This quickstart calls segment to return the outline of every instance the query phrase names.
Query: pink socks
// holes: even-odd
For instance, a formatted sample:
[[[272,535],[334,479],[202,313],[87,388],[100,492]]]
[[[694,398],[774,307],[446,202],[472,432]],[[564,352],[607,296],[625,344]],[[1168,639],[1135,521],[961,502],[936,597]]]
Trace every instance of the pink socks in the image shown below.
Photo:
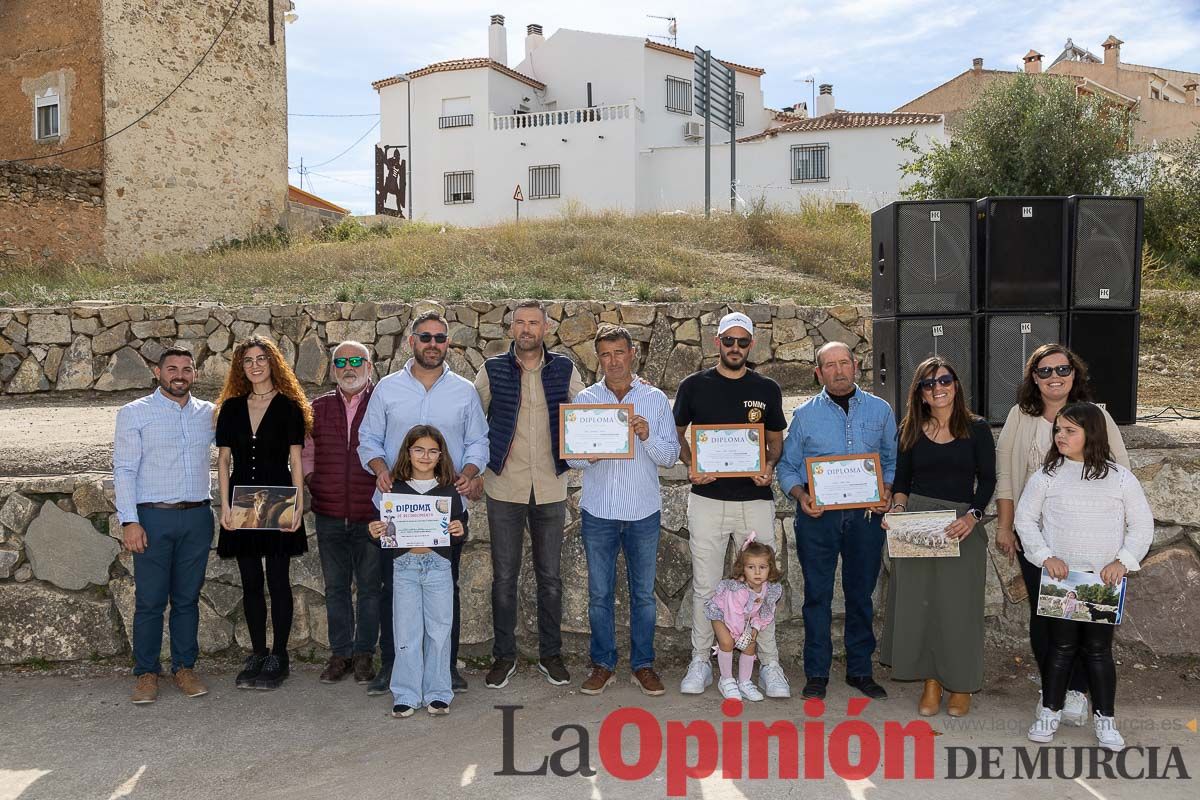
[[[755,655],[740,654],[739,659],[738,681],[742,683],[751,681],[753,667],[756,657]]]
[[[733,653],[720,650],[717,655],[717,659],[720,673],[722,678],[732,678],[732,669]]]

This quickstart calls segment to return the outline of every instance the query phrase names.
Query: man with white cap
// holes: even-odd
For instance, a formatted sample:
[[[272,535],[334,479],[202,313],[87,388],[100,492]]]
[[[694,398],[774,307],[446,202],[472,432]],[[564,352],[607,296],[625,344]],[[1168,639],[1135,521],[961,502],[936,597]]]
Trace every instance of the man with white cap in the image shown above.
[[[772,486],[774,466],[782,455],[783,432],[788,425],[783,410],[781,389],[776,382],[748,368],[747,357],[754,343],[753,323],[744,313],[725,314],[718,326],[716,338],[719,364],[688,376],[679,386],[674,406],[674,416],[681,447],[680,459],[690,467],[693,459],[687,436],[688,425],[763,424],[767,456],[764,472],[751,478],[718,478],[691,473],[692,487],[687,508],[689,539],[693,572],[692,597],[692,659],[679,691],[686,694],[701,694],[712,682],[711,652],[715,633],[705,614],[705,604],[714,593],[723,575],[727,547],[730,535],[738,548],[752,530],[764,541],[774,541],[775,503]],[[779,660],[773,623],[762,630],[756,641],[761,665],[759,683],[769,697],[790,698],[790,688]]]

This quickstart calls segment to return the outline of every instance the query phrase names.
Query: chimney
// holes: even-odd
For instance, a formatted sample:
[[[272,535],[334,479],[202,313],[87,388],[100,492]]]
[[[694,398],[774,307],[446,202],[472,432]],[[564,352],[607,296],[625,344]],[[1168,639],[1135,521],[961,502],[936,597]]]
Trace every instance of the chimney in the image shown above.
[[[1042,71],[1042,63],[1043,54],[1031,49],[1024,58],[1024,71],[1028,74],[1040,74]]]
[[[506,30],[504,26],[505,19],[503,15],[493,14],[488,32],[489,36],[489,44],[488,55],[491,60],[507,67],[507,47]]]
[[[1105,66],[1118,66],[1120,61],[1120,45],[1124,43],[1111,34],[1102,44],[1104,51],[1103,61]]]
[[[536,48],[544,42],[542,25],[538,24],[529,24],[527,27],[527,35],[525,39],[525,58],[528,59]]]
[[[820,117],[834,112],[835,108],[834,97],[832,91],[832,84],[819,84],[819,90],[814,117]]]
[[[1197,102],[1197,91],[1198,85],[1195,80],[1184,85],[1185,94],[1186,98],[1185,102],[1190,105],[1195,106]]]
[[[972,64],[972,68],[974,72],[978,73],[982,71],[983,67],[983,58],[979,57],[973,59]]]

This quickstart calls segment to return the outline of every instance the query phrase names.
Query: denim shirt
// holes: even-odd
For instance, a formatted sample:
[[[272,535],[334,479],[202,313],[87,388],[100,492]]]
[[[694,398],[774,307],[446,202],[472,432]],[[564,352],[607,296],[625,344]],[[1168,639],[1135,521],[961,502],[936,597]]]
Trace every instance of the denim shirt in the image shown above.
[[[893,482],[897,458],[897,428],[891,407],[885,400],[864,391],[856,385],[854,395],[850,400],[848,414],[830,397],[825,389],[796,409],[784,443],[783,453],[776,470],[781,489],[787,495],[795,485],[808,485],[806,458],[871,453],[879,453],[884,483],[889,485]]]

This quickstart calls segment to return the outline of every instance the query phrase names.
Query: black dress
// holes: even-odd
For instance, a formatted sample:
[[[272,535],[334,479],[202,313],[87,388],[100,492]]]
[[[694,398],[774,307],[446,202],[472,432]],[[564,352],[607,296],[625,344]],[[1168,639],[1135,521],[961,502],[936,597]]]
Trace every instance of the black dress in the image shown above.
[[[229,484],[231,494],[234,486],[292,486],[293,481],[289,466],[290,446],[304,444],[305,432],[303,413],[296,403],[281,393],[273,397],[260,422],[257,432],[252,433],[246,396],[229,399],[222,405],[217,421],[215,438],[217,446],[231,448],[232,466]],[[229,530],[221,528],[218,543],[218,555],[222,558],[242,556],[299,555],[307,551],[307,537],[303,522],[295,532],[268,530]]]

